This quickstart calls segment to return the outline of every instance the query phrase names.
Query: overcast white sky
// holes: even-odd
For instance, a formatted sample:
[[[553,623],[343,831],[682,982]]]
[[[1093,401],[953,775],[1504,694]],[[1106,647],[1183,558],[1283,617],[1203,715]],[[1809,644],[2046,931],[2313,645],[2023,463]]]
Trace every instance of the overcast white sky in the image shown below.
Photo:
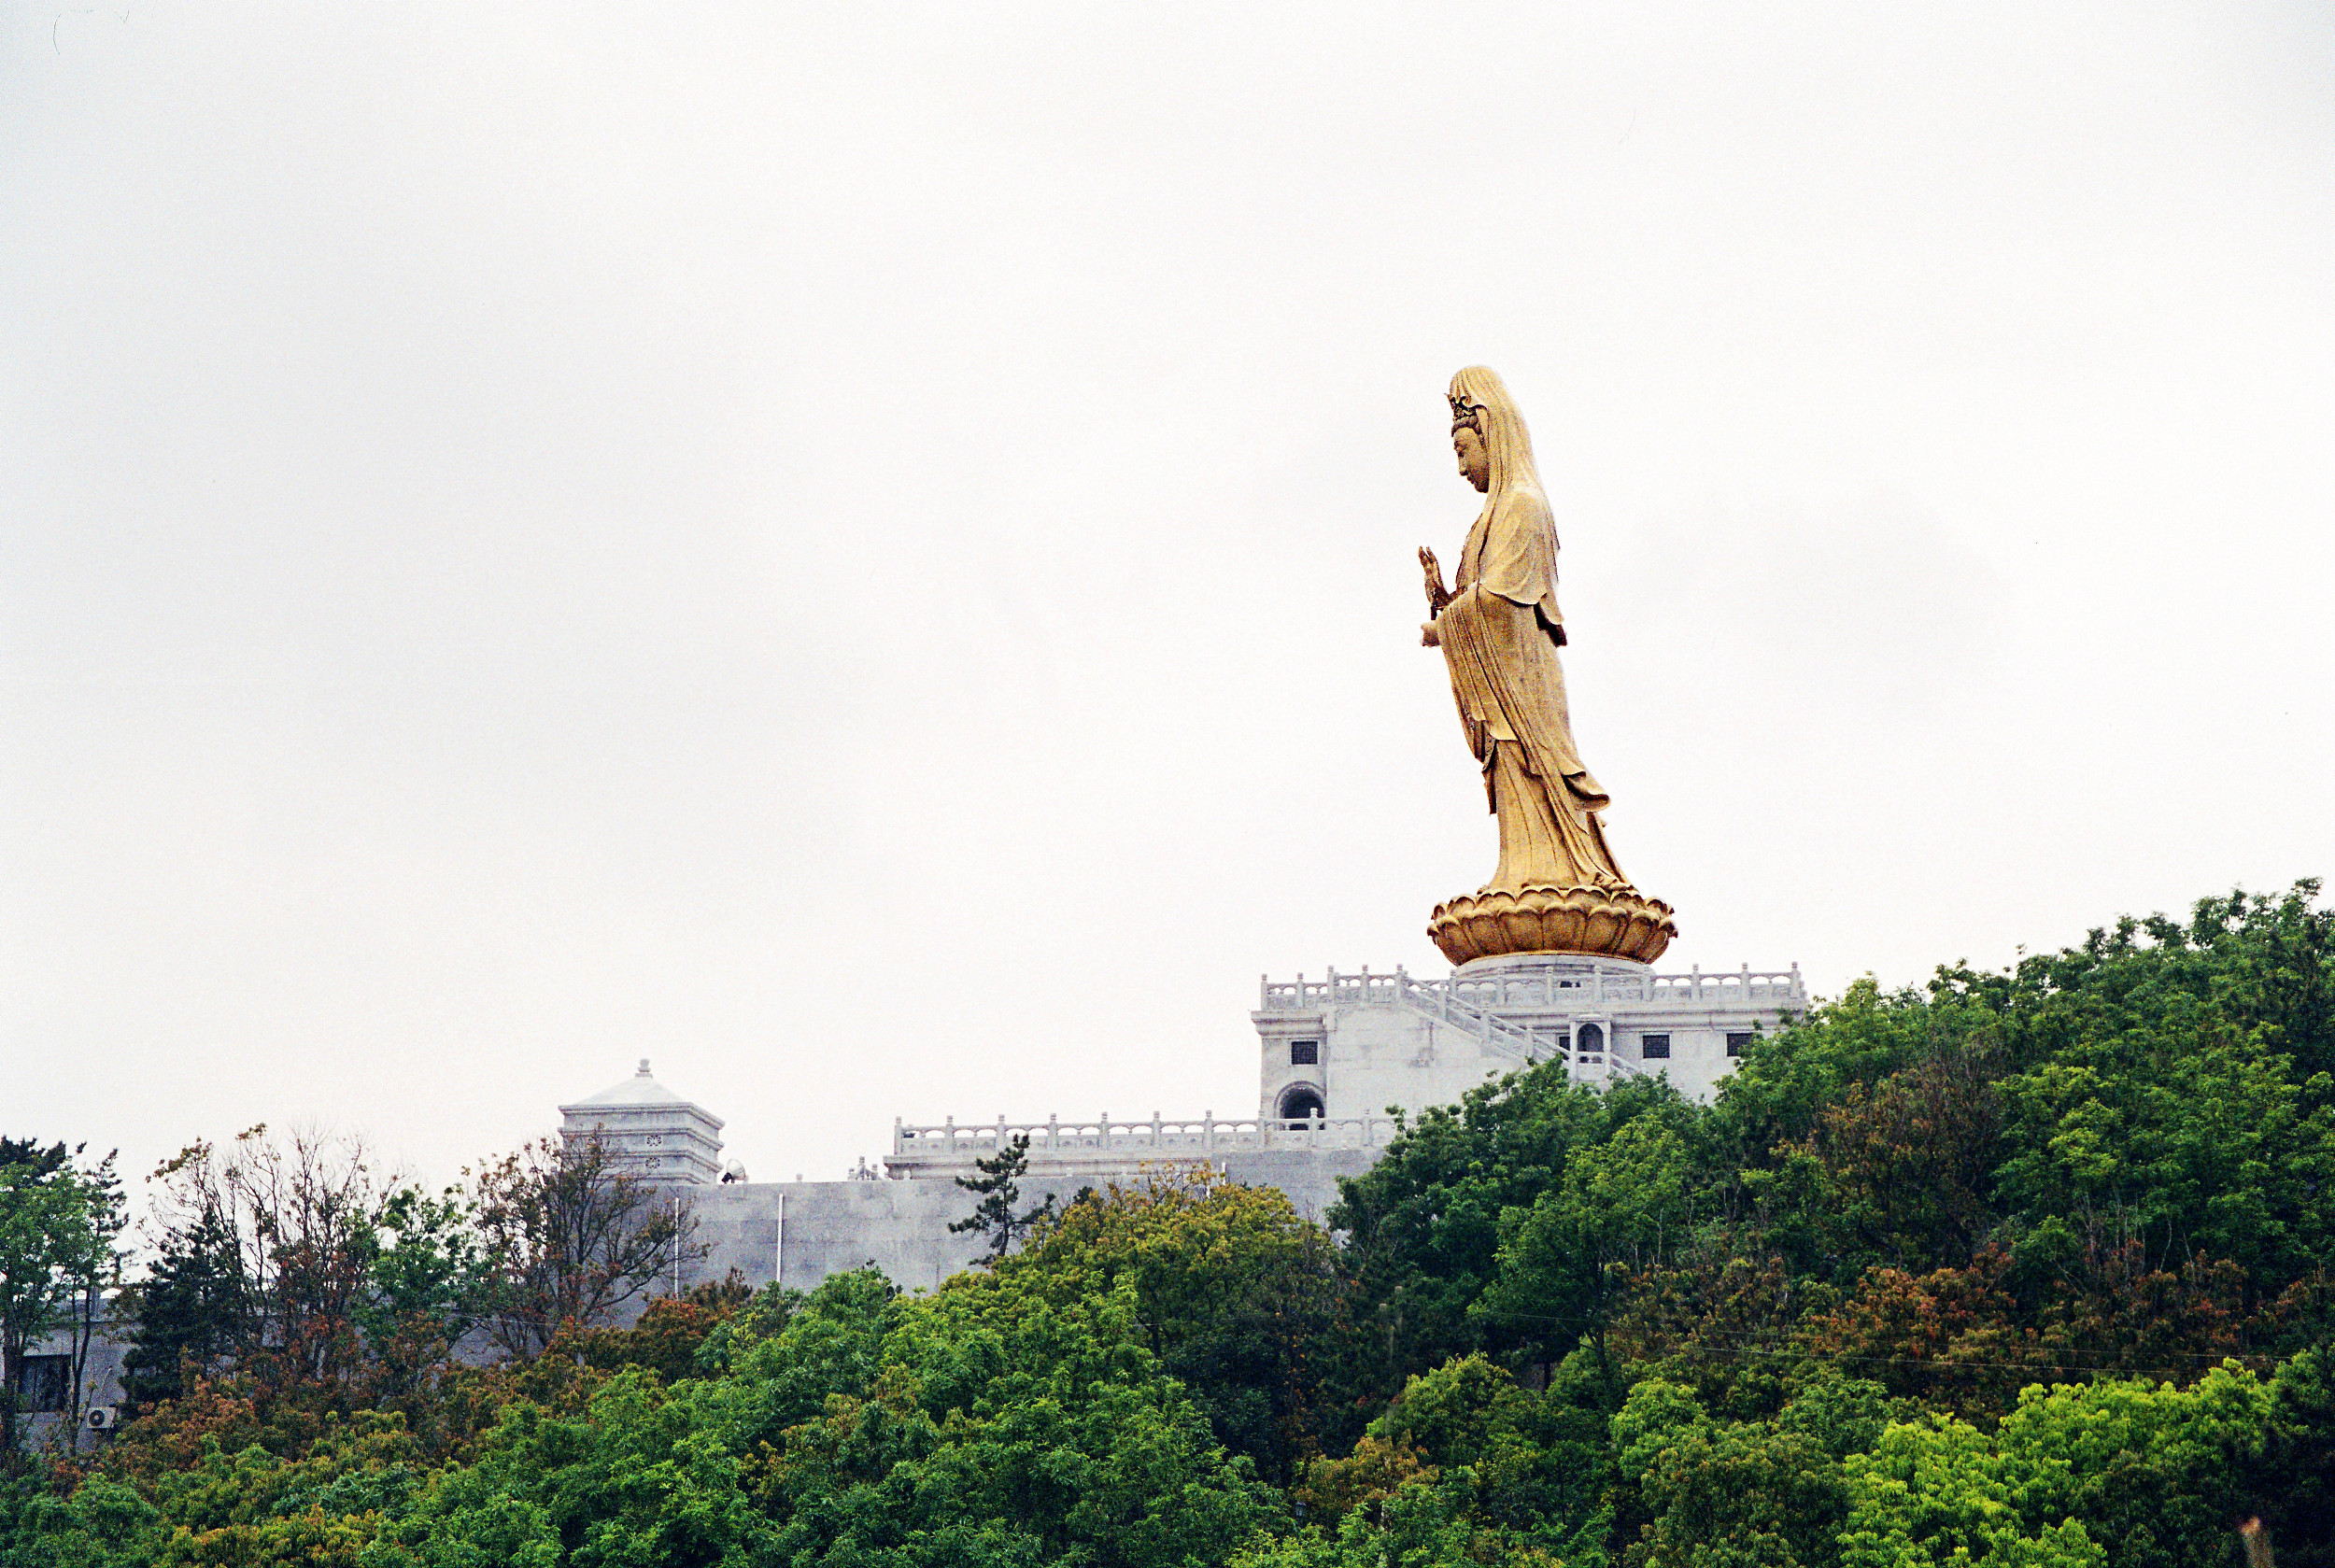
[[[119,4],[0,10],[0,1131],[120,1146],[134,1175],[192,1137],[307,1121],[361,1130],[427,1180],[539,1132],[639,1058],[716,1113],[755,1177],[832,1176],[887,1147],[892,1118],[1253,1110],[1258,974],[1441,965],[1422,931],[1431,906],[1490,874],[1494,833],[1421,620],[1415,546],[1454,557],[1477,500],[1451,470],[1442,388],[1463,363],[1495,365],[1524,406],[1559,516],[1574,715],[1624,869],[1679,911],[1667,968],[1803,966],[1819,991],[2076,941],[2095,924],[2334,870],[2335,7],[2321,4],[1616,7]]]

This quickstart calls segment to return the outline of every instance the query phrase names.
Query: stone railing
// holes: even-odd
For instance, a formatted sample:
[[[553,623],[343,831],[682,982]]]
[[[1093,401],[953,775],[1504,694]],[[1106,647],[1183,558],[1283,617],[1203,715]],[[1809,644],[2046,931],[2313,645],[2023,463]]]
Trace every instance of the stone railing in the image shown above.
[[[1399,967],[1391,974],[1328,972],[1324,980],[1279,982],[1261,976],[1258,1011],[1306,1011],[1343,1005],[1432,1005],[1436,998],[1451,998],[1473,1010],[1502,1011],[1545,1009],[1594,1009],[1617,1004],[1639,1008],[1806,1008],[1807,995],[1797,964],[1783,971],[1737,971],[1659,975],[1585,960],[1578,970],[1419,981]]]
[[[1522,1061],[1536,1061],[1557,1052],[1552,1043],[1536,1038],[1528,1027],[1521,1026],[1476,1004],[1475,1000],[1446,986],[1414,982],[1397,970],[1395,1000],[1441,1022],[1455,1024],[1503,1053]]]
[[[1445,1023],[1456,1025],[1500,1052],[1521,1061],[1538,1060],[1553,1053],[1550,1044],[1535,1038],[1528,1028],[1519,1026],[1477,1005],[1474,999],[1439,982],[1421,982],[1399,968],[1394,974],[1340,975],[1333,969],[1324,982],[1307,982],[1301,974],[1295,982],[1282,983],[1261,978],[1260,1010],[1309,1010],[1333,1005],[1378,1004],[1408,1006]]]
[[[1200,1159],[1215,1153],[1285,1149],[1351,1149],[1381,1147],[1393,1137],[1396,1123],[1383,1116],[1282,1121],[1258,1118],[1217,1119],[1211,1113],[1196,1119],[1154,1116],[1148,1121],[1047,1118],[1044,1122],[1002,1120],[986,1123],[911,1125],[896,1120],[893,1152],[896,1159],[967,1162],[990,1156],[1016,1137],[1027,1137],[1032,1160],[1098,1162],[1130,1159]]]
[[[1308,982],[1301,973],[1294,982],[1277,982],[1261,976],[1259,1010],[1307,1010],[1335,1005],[1394,1004],[1405,1001],[1407,993],[1418,985],[1400,966],[1393,974],[1372,974],[1366,968],[1358,975],[1341,975],[1333,968],[1324,981]]]
[[[1796,963],[1786,971],[1753,971],[1747,965],[1736,971],[1703,972],[1698,968],[1686,974],[1651,976],[1649,1000],[1657,1005],[1693,1007],[1716,1004],[1722,1007],[1764,1006],[1803,1010],[1809,1004],[1804,984]]]

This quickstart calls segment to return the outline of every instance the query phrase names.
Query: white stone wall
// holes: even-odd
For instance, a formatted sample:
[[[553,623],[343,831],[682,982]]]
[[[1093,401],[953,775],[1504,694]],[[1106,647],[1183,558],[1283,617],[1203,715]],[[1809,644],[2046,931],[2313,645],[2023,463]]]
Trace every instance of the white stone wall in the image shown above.
[[[710,1245],[709,1254],[692,1267],[683,1284],[720,1280],[733,1268],[757,1288],[781,1278],[787,1287],[807,1290],[834,1274],[873,1265],[904,1290],[928,1290],[971,1264],[986,1250],[986,1237],[970,1233],[952,1234],[947,1226],[970,1215],[977,1199],[947,1178],[864,1181],[727,1184],[693,1191],[687,1198],[698,1222],[696,1240]],[[1211,1162],[1226,1180],[1247,1185],[1276,1187],[1286,1194],[1301,1216],[1321,1223],[1337,1199],[1337,1178],[1360,1176],[1376,1162],[1380,1150],[1374,1148],[1286,1148],[1224,1151]],[[1088,1170],[1033,1177],[1023,1183],[1023,1202],[1034,1205],[1051,1190],[1067,1199],[1081,1184],[1139,1180],[1135,1174]]]
[[[1412,1115],[1535,1061],[1563,1056],[1574,1076],[1602,1082],[1640,1073],[1665,1074],[1691,1096],[1708,1098],[1732,1067],[1725,1036],[1752,1032],[1807,1004],[1797,972],[1658,976],[1643,966],[1560,955],[1534,955],[1469,965],[1441,980],[1416,982],[1401,972],[1262,984],[1254,1022],[1262,1052],[1259,1108],[1255,1118],[1047,1119],[1042,1122],[896,1126],[886,1180],[786,1183],[715,1182],[718,1121],[686,1102],[652,1109],[625,1102],[623,1086],[567,1110],[573,1131],[602,1126],[632,1141],[649,1129],[702,1137],[690,1199],[710,1253],[683,1283],[719,1279],[734,1267],[748,1283],[809,1288],[836,1273],[872,1264],[903,1288],[927,1291],[983,1254],[984,1238],[947,1228],[971,1212],[975,1199],[952,1180],[1018,1135],[1030,1139],[1025,1202],[1112,1182],[1132,1183],[1164,1165],[1204,1162],[1232,1181],[1280,1188],[1308,1219],[1326,1221],[1340,1179],[1366,1173],[1394,1133],[1390,1107]],[[1647,1034],[1669,1037],[1667,1060],[1644,1057]],[[1584,1024],[1603,1030],[1598,1051],[1585,1051]]]
[[[722,1279],[733,1267],[756,1288],[782,1279],[789,1287],[809,1290],[831,1275],[872,1264],[902,1289],[928,1290],[981,1255],[986,1238],[970,1233],[951,1235],[947,1225],[970,1214],[975,1199],[949,1180],[722,1184],[691,1192],[688,1202],[699,1224],[695,1238],[712,1250],[692,1270],[691,1282]]]
[[[1406,1008],[1388,1006],[1333,1007],[1304,1014],[1258,1015],[1257,1025],[1264,1050],[1259,1116],[1277,1119],[1293,1102],[1292,1091],[1312,1090],[1323,1094],[1325,1117],[1335,1119],[1382,1114],[1392,1106],[1410,1112],[1428,1105],[1456,1103],[1465,1090],[1519,1066],[1517,1059],[1493,1052],[1479,1038]],[[1293,1047],[1303,1041],[1319,1042],[1315,1065],[1293,1062]]]

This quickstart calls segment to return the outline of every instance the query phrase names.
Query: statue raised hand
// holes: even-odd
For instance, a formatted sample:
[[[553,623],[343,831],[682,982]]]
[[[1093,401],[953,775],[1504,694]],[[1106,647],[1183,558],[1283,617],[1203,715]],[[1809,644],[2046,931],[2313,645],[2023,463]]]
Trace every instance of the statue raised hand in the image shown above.
[[[1424,575],[1424,585],[1431,620],[1422,625],[1422,646],[1438,646],[1438,640],[1433,618],[1439,616],[1451,600],[1451,595],[1444,584],[1439,561],[1431,548],[1422,545],[1417,554]]]

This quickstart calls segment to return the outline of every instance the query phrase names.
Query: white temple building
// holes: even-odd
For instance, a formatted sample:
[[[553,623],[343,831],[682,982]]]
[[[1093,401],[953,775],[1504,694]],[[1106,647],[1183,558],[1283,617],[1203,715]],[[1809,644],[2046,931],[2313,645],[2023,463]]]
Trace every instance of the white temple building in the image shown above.
[[[1136,1120],[1053,1116],[1042,1122],[897,1124],[886,1171],[897,1178],[955,1175],[1013,1137],[1027,1136],[1032,1172],[1098,1180],[1163,1159],[1226,1159],[1262,1151],[1376,1151],[1394,1134],[1394,1109],[1411,1117],[1431,1106],[1456,1104],[1468,1090],[1529,1065],[1560,1059],[1571,1079],[1602,1086],[1623,1079],[1665,1076],[1688,1096],[1707,1101],[1753,1037],[1809,1005],[1799,969],[1657,975],[1648,965],[1583,955],[1543,954],[1480,959],[1436,980],[1418,981],[1401,968],[1281,982],[1263,977],[1253,1014],[1261,1052],[1259,1102],[1253,1114]]]
[[[1606,957],[1538,953],[1480,959],[1438,979],[1418,980],[1402,969],[1261,982],[1253,1023],[1260,1051],[1259,1095],[1253,1111],[1139,1118],[1054,1115],[1043,1120],[896,1124],[880,1180],[868,1169],[844,1181],[757,1183],[720,1165],[722,1121],[655,1081],[644,1060],[634,1077],[563,1108],[563,1137],[608,1138],[641,1173],[688,1190],[700,1237],[712,1250],[694,1273],[711,1280],[735,1268],[749,1282],[807,1287],[837,1271],[873,1264],[906,1288],[929,1288],[979,1255],[982,1238],[948,1230],[972,1205],[955,1180],[1019,1136],[1029,1138],[1026,1201],[1203,1163],[1221,1179],[1281,1189],[1308,1218],[1324,1219],[1340,1180],[1366,1172],[1397,1131],[1396,1116],[1457,1103],[1470,1090],[1529,1065],[1561,1061],[1568,1077],[1601,1088],[1624,1080],[1665,1076],[1690,1097],[1707,1101],[1754,1038],[1810,1005],[1799,970],[1657,974],[1649,966]]]
[[[1688,1096],[1707,1102],[1754,1035],[1808,1006],[1799,970],[1656,975],[1648,965],[1576,954],[1536,954],[1479,959],[1438,980],[1419,981],[1398,968],[1392,973],[1328,974],[1319,982],[1261,980],[1255,1023],[1263,1051],[1260,1116],[1285,1123],[1366,1118],[1394,1104],[1409,1111],[1453,1102],[1487,1079],[1551,1058],[1563,1060],[1570,1078],[1602,1085],[1625,1078],[1665,1075]]]

